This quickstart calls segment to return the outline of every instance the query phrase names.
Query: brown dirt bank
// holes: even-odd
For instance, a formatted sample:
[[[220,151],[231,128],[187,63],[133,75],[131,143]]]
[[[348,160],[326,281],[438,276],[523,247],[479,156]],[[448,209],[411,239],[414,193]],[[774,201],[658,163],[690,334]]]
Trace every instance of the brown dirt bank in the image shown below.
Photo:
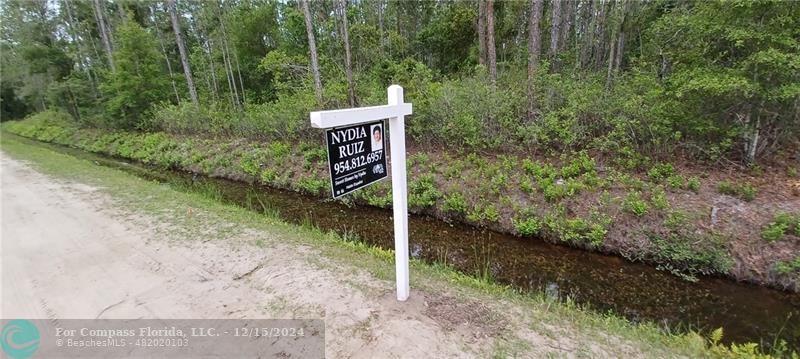
[[[701,275],[723,275],[739,280],[800,292],[800,268],[785,265],[800,261],[800,237],[790,230],[779,240],[768,241],[761,237],[763,230],[780,213],[800,214],[800,183],[797,158],[747,172],[721,171],[675,164],[641,163],[631,164],[631,158],[598,159],[583,153],[548,158],[526,154],[491,154],[435,152],[412,146],[408,158],[410,208],[412,212],[428,214],[447,221],[460,221],[498,231],[542,238],[556,243],[621,255],[625,258],[650,262],[692,281]],[[3,126],[10,132],[40,140],[201,174],[249,182],[256,181],[272,186],[304,192],[327,198],[329,189],[325,151],[323,145],[274,141],[265,143],[239,139],[190,137],[159,133],[149,134],[82,129],[41,121],[28,120]],[[344,202],[386,207],[391,206],[390,182],[384,181],[344,198]],[[735,190],[719,190],[726,184]]]

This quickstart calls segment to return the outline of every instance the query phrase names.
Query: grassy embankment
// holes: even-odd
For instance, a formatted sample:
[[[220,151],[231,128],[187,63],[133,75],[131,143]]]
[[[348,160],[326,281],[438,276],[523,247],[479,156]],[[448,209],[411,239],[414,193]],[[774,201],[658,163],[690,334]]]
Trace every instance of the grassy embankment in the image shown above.
[[[411,211],[525,236],[538,236],[554,242],[621,255],[631,260],[647,261],[688,280],[698,280],[699,275],[721,275],[796,291],[800,290],[800,202],[800,186],[793,190],[792,183],[797,182],[798,167],[737,176],[697,169],[682,168],[668,163],[646,164],[631,157],[601,161],[583,152],[557,158],[539,158],[523,155],[429,152],[416,148],[409,155],[409,206]],[[93,129],[81,129],[57,118],[57,114],[41,113],[23,121],[5,124],[3,129],[22,136],[156,165],[245,181],[258,181],[268,185],[327,197],[329,189],[325,150],[322,143],[259,142],[238,139],[189,137],[159,133],[112,132]],[[390,183],[384,181],[346,197],[342,201],[384,207],[391,206]]]
[[[220,203],[208,194],[148,181],[119,171],[23,142],[5,135],[2,140],[2,151],[17,159],[29,162],[38,170],[55,178],[89,184],[100,188],[109,195],[115,207],[150,217],[171,227],[170,231],[183,240],[196,240],[198,228],[203,231],[203,237],[221,240],[234,236],[237,230],[254,230],[269,233],[278,241],[313,247],[326,258],[325,263],[345,273],[357,266],[390,285],[393,275],[393,256],[391,252],[368,246],[342,237],[332,232],[326,233],[312,227],[300,227],[283,222],[275,216],[264,215],[238,207]],[[445,292],[455,293],[464,300],[478,300],[497,311],[512,313],[526,313],[521,317],[515,317],[515,325],[522,325],[537,331],[545,331],[548,336],[568,335],[581,341],[584,348],[599,346],[607,350],[622,350],[616,356],[625,356],[631,349],[647,357],[762,357],[754,344],[727,347],[719,343],[720,331],[715,332],[708,340],[693,332],[686,334],[671,334],[650,323],[634,324],[616,316],[586,310],[568,302],[562,302],[542,294],[522,294],[508,287],[461,274],[445,266],[412,260],[412,286],[419,291],[432,293]],[[511,333],[505,333],[497,338],[492,352],[496,358],[523,354],[530,348],[527,342]],[[204,216],[193,216],[187,208],[202,209]],[[245,245],[264,246],[258,240]]]

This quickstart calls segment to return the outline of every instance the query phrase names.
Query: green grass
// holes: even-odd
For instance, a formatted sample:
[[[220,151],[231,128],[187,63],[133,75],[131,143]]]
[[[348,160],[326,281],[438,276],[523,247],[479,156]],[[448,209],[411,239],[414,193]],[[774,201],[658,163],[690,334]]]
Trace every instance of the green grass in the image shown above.
[[[49,176],[96,186],[112,197],[114,206],[170,224],[170,230],[189,241],[197,238],[200,230],[204,239],[227,240],[246,229],[269,233],[272,241],[314,247],[331,267],[343,268],[343,272],[360,268],[389,284],[394,276],[393,252],[369,246],[360,241],[348,240],[333,232],[324,232],[316,228],[285,223],[273,214],[267,215],[217,201],[214,194],[206,190],[194,190],[166,185],[136,177],[119,170],[99,166],[88,160],[83,160],[24,142],[12,136],[3,136],[0,144],[3,152],[17,159],[30,162],[35,169]],[[428,264],[412,259],[412,290],[435,293],[450,292],[462,297],[478,300],[501,310],[518,311],[526,314],[521,324],[532,328],[549,327],[569,328],[563,335],[599,343],[614,356],[625,356],[623,352],[614,353],[621,343],[634,348],[647,357],[729,357],[731,353],[727,348],[695,333],[679,334],[665,332],[654,324],[634,323],[610,314],[587,310],[569,301],[558,301],[542,293],[522,293],[507,286],[497,284],[487,278],[477,278],[460,273],[443,264]],[[495,350],[500,352],[525,350],[525,346],[517,344],[520,340],[510,335],[497,342]],[[255,240],[240,245],[259,247],[267,245],[263,240]],[[187,216],[186,208],[203,209]]]

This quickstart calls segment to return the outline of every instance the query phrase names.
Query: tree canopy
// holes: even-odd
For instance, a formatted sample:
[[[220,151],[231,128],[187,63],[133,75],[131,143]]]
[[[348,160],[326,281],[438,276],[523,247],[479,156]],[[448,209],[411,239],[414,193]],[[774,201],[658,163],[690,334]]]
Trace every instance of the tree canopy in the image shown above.
[[[387,0],[309,1],[244,0],[174,1],[176,24],[171,23],[171,5],[161,0],[6,0],[1,10],[2,120],[20,118],[32,112],[60,108],[81,125],[140,130],[162,130],[266,138],[278,134],[303,139],[307,134],[307,111],[385,102],[385,87],[396,82],[404,87],[416,110],[408,125],[412,140],[424,145],[454,145],[476,150],[540,149],[545,151],[594,150],[629,156],[670,156],[680,153],[702,160],[725,158],[751,164],[795,145],[800,129],[800,3],[791,1],[743,0],[710,1],[664,0],[391,1]],[[193,91],[199,103],[192,108]]]

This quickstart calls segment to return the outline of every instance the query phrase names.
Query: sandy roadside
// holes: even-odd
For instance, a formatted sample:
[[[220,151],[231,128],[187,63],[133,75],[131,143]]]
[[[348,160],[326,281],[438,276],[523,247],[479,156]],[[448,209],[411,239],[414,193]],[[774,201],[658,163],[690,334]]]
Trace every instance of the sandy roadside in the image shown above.
[[[324,318],[326,323],[327,357],[469,357],[486,355],[494,340],[477,331],[444,328],[441,316],[430,315],[431,297],[414,295],[409,302],[401,305],[394,301],[391,286],[362,273],[342,279],[308,261],[309,248],[272,241],[254,251],[225,241],[182,241],[164,237],[163,225],[148,226],[146,220],[133,214],[121,215],[119,210],[111,207],[105,194],[90,186],[54,180],[35,171],[25,164],[2,154],[2,314],[5,318],[285,318]]]

